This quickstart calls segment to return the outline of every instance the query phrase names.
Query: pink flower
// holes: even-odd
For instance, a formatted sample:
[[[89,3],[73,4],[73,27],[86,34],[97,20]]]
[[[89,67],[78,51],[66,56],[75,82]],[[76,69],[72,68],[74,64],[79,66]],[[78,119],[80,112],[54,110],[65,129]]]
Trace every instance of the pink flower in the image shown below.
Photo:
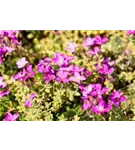
[[[5,96],[9,95],[9,91],[7,89],[3,91],[0,91],[0,98],[4,97]]]
[[[94,44],[94,38],[89,37],[84,40],[82,45],[84,46],[82,47],[87,47],[95,45]]]
[[[7,114],[6,112],[6,115],[4,119],[2,120],[5,121],[16,121],[16,119],[20,116],[18,115],[20,114],[16,113],[12,115],[9,111]]]
[[[65,72],[61,70],[60,69],[57,73],[57,76],[56,81],[59,82],[67,83],[69,81],[68,76],[68,72]]]
[[[71,53],[75,52],[75,49],[79,46],[77,44],[70,42],[69,42],[66,47],[66,50]]]
[[[119,106],[120,103],[126,101],[126,97],[120,92],[118,91],[114,91],[108,96],[110,97],[108,97],[110,101],[112,101],[115,106]]]
[[[56,53],[52,59],[52,61],[53,61],[55,65],[57,65],[61,67],[63,66],[67,66],[69,63],[70,62],[74,59],[74,56],[70,56],[60,53]]]
[[[32,106],[31,100],[35,98],[36,96],[36,94],[35,93],[31,93],[30,95],[25,102],[25,107],[29,108],[30,107]]]
[[[94,39],[94,43],[97,45],[101,45],[108,41],[108,38],[106,37],[101,38],[100,34],[99,36],[98,34]]]
[[[101,49],[97,47],[96,47],[92,50],[88,51],[89,55],[93,56],[99,53],[100,51],[101,53]]]
[[[92,111],[97,114],[101,114],[107,112],[108,112],[112,109],[112,105],[107,105],[103,99],[101,99],[98,104],[99,105],[94,106],[93,104],[92,109]]]
[[[33,105],[32,104],[30,100],[26,100],[25,103],[25,107],[29,108]]]
[[[89,110],[87,109],[91,108],[92,105],[90,101],[89,100],[85,100],[83,103],[82,108],[84,111]]]
[[[75,71],[74,76],[70,77],[70,79],[69,80],[80,84],[80,82],[85,80],[86,78],[83,76],[79,74],[81,73],[76,72]]]
[[[25,67],[25,66],[28,62],[24,56],[23,58],[19,59],[16,64],[17,64],[18,69],[19,68],[21,68]]]
[[[18,80],[25,81],[29,79],[33,78],[36,73],[36,72],[32,70],[32,65],[28,65],[28,66],[25,67],[27,68],[22,68],[24,69],[13,76],[13,79]]]

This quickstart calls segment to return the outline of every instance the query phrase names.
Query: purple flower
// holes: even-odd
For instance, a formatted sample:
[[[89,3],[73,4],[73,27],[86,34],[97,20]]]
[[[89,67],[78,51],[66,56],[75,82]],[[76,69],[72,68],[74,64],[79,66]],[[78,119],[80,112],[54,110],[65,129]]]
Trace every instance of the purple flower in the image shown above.
[[[25,102],[25,107],[30,108],[32,105],[31,100],[35,98],[36,96],[36,94],[35,93],[31,93],[30,95]]]
[[[54,74],[50,73],[51,74],[45,74],[43,75],[44,79],[46,82],[46,83],[50,83],[48,82],[52,81],[56,79],[56,76]]]
[[[35,93],[31,93],[29,97],[29,101],[30,100],[36,97],[36,94]]]
[[[30,100],[26,100],[25,103],[25,107],[29,108],[33,105],[32,104]]]
[[[108,88],[104,87],[102,87],[102,85],[98,83],[96,84],[90,84],[86,87],[82,86],[79,86],[80,89],[82,94],[83,99],[89,99],[87,98],[91,96],[95,99],[96,98],[102,98],[102,95],[106,93],[108,90]]]
[[[32,70],[32,65],[28,65],[28,66],[25,67],[27,68],[22,68],[24,69],[13,76],[13,79],[18,80],[25,81],[31,78],[33,78],[36,73],[36,72]]]
[[[108,88],[104,87],[102,89],[102,85],[98,83],[97,84],[93,84],[93,89],[91,93],[90,94],[95,97],[96,96],[100,97],[98,98],[102,97],[102,95],[106,93],[108,90]]]
[[[110,94],[108,98],[109,98],[109,100],[113,102],[115,106],[119,106],[120,103],[126,101],[126,97],[120,92],[119,91],[115,91],[111,94]]]
[[[92,50],[88,51],[89,55],[93,56],[97,54],[101,51],[101,49],[97,47],[96,47]]]
[[[69,81],[68,76],[68,72],[65,72],[61,70],[60,69],[57,73],[57,76],[56,81],[59,82],[67,83]]]
[[[100,35],[97,35],[94,39],[94,43],[97,45],[101,45],[108,41],[108,38],[107,37],[101,38]]]
[[[93,46],[94,44],[94,38],[91,38],[90,37],[86,38],[83,42],[83,46],[86,47]]]
[[[92,105],[90,101],[88,100],[84,100],[86,101],[83,101],[82,109],[85,111],[89,109],[89,107],[90,109]]]
[[[97,103],[99,104],[95,106],[94,104],[92,107],[92,112],[96,113],[97,114],[101,114],[107,112],[108,112],[112,109],[112,105],[107,105],[103,99],[99,99],[101,100]]]
[[[106,64],[102,64],[102,66],[99,70],[98,68],[98,72],[104,75],[111,74],[114,72],[114,68],[113,67],[109,68],[110,67]]]
[[[20,116],[18,115],[20,114],[16,113],[12,115],[9,111],[7,114],[6,112],[6,115],[4,119],[2,120],[5,121],[16,121],[16,119]]]
[[[64,58],[62,54],[60,53],[56,53],[53,59],[53,61],[56,65],[61,66],[64,64]]]
[[[0,56],[4,55],[7,51],[8,50],[4,47],[0,47]]]
[[[84,73],[85,76],[88,77],[92,74],[91,73],[89,70],[85,70]]]
[[[27,67],[26,65],[26,73],[24,77],[23,78],[24,81],[29,80],[27,79],[33,78],[36,73],[36,72],[32,70],[32,65],[28,65]]]
[[[21,68],[25,67],[25,66],[28,62],[24,56],[23,58],[19,59],[16,64],[17,64],[18,69],[19,68]]]
[[[110,58],[106,58],[101,62],[105,64],[106,64],[110,67],[114,65],[115,63],[113,60],[112,62]]]
[[[51,60],[48,58],[43,59],[45,60],[40,60],[36,68],[37,68],[38,72],[42,73],[46,73],[50,72],[54,73],[54,72],[51,66]]]
[[[0,78],[0,88],[5,88],[7,84],[5,84],[7,83],[3,81],[3,77],[1,75]]]
[[[0,91],[0,98],[1,98],[8,95],[9,93],[9,91],[7,89],[3,91]]]
[[[83,76],[79,74],[81,73],[76,72],[75,71],[74,76],[70,77],[69,80],[75,82],[75,83],[79,83],[80,85],[80,82],[85,80],[86,78]]]
[[[82,45],[84,46],[82,47],[87,47],[95,45],[94,44],[94,38],[89,37],[84,40]]]
[[[81,91],[83,96],[85,97],[89,96],[87,95],[90,94],[90,93],[93,89],[94,85],[93,84],[89,84],[87,87],[81,86],[78,87],[82,90]]]
[[[62,66],[67,66],[69,63],[70,62],[74,59],[74,56],[70,56],[70,57],[64,54],[60,53],[56,53],[52,59],[52,61],[53,61],[55,65],[57,65],[61,67]]]
[[[64,71],[69,72],[69,73],[74,75],[75,71],[76,72],[82,73],[84,70],[84,68],[78,68],[80,67],[73,65],[71,65],[67,67],[61,67],[60,70]],[[87,71],[87,73],[88,73],[88,72]]]
[[[14,75],[13,78],[15,80],[19,80],[23,81],[23,77],[26,75],[26,70],[24,68],[23,70]]]
[[[71,53],[75,52],[75,49],[79,46],[77,44],[70,42],[69,42],[66,47],[66,50]]]

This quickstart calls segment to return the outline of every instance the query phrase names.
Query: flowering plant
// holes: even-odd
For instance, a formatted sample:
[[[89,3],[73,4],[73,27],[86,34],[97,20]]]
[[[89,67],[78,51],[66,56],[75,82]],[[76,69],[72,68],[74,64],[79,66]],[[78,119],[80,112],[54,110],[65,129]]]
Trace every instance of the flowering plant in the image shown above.
[[[1,66],[2,70],[0,78],[0,88],[1,110],[0,108],[1,116],[1,120],[7,121],[24,120],[81,120],[118,120],[117,112],[120,116],[122,120],[125,117],[123,112],[125,111],[124,105],[128,99],[131,86],[125,91],[125,83],[132,83],[135,78],[132,71],[133,67],[131,63],[132,78],[127,80],[127,67],[130,65],[128,61],[133,61],[134,57],[134,54],[129,55],[131,52],[127,50],[124,42],[121,37],[114,37],[112,39],[105,35],[100,35],[85,37],[83,37],[81,42],[71,42],[71,40],[64,44],[63,49],[56,50],[56,47],[51,51],[40,48],[40,50],[32,48],[33,52],[24,48],[17,49],[17,47],[20,43],[17,38],[18,31],[1,31]],[[5,58],[14,50],[13,54],[11,54],[5,64]],[[9,67],[13,64],[12,72],[8,73]],[[59,37],[61,33],[54,34]],[[9,40],[5,41],[5,36]],[[116,44],[121,43],[121,47]],[[130,37],[131,33],[126,34]],[[116,51],[112,49],[116,47]],[[27,55],[31,54],[31,58]],[[10,60],[12,63],[9,65]],[[127,35],[126,38],[128,40]]]

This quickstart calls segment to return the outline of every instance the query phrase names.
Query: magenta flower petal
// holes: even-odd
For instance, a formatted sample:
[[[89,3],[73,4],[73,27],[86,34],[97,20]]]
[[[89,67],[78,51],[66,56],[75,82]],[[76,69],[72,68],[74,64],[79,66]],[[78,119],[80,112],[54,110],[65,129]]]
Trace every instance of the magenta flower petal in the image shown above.
[[[83,102],[82,109],[85,111],[90,108],[91,108],[92,105],[89,100],[86,100]]]
[[[25,103],[25,107],[30,108],[32,105],[30,100],[26,100]]]
[[[36,94],[35,93],[31,93],[29,97],[30,100],[35,98],[36,96]]]
[[[14,114],[13,115],[13,119],[11,119],[15,121],[19,116],[19,115],[20,114],[16,113]]]

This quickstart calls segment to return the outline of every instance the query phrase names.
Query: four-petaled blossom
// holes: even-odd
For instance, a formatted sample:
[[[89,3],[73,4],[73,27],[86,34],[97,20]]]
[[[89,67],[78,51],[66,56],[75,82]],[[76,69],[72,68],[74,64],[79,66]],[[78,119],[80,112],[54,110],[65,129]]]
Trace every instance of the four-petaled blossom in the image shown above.
[[[99,73],[104,74],[102,75],[112,74],[114,72],[114,68],[113,67],[109,68],[110,67],[106,64],[102,64],[101,68],[99,65],[96,65],[96,67]]]
[[[126,101],[126,97],[120,92],[118,91],[114,91],[113,93],[109,95],[109,100],[113,102],[115,106],[119,106],[120,103]]]
[[[66,46],[66,50],[71,53],[75,52],[75,50],[78,46],[79,45],[71,42],[69,42]]]
[[[68,76],[68,72],[65,72],[61,70],[60,69],[57,73],[57,76],[56,81],[59,82],[67,83],[69,81]]]
[[[32,70],[32,65],[28,65],[28,66],[25,67],[27,68],[23,68],[23,70],[14,75],[13,78],[14,80],[18,80],[25,81],[29,79],[33,78],[36,73],[36,72]]]
[[[28,62],[25,57],[23,57],[16,62],[18,63],[16,63],[18,68],[21,68],[25,67],[25,66]]]
[[[91,93],[92,96],[96,96],[100,98],[100,97],[108,91],[108,88],[100,86],[102,85],[98,83],[96,84],[94,84],[93,87],[93,91]]]
[[[98,34],[94,39],[95,44],[97,45],[101,45],[108,41],[108,38],[106,37],[101,38],[100,34],[99,36]]]
[[[23,78],[24,81],[29,80],[27,79],[33,78],[36,73],[34,70],[33,72],[32,65],[28,65],[28,67],[27,65],[25,71],[26,69],[26,73],[24,77]]]
[[[79,83],[80,85],[80,82],[85,80],[86,78],[82,75],[79,74],[81,73],[76,72],[75,71],[74,76],[70,77],[69,80],[75,82],[75,83]]]
[[[87,47],[95,45],[94,44],[94,40],[96,39],[89,37],[84,40],[82,45],[84,46],[82,47]]]
[[[94,104],[92,107],[92,112],[97,113],[95,114],[100,114],[101,116],[102,113],[106,113],[110,111],[112,109],[112,105],[111,104],[107,105],[103,99],[99,99],[101,100],[97,103],[99,104],[95,106]]]
[[[69,63],[70,62],[74,59],[74,56],[68,56],[64,54],[60,53],[56,53],[52,59],[52,60],[54,63],[55,64],[61,67],[62,66],[67,66]]]
[[[19,116],[19,114],[18,113],[12,114],[9,112],[7,112],[5,118],[4,117],[3,121],[16,121],[16,120]]]
[[[54,57],[53,59],[54,63],[58,65],[58,66],[62,66],[64,64],[64,60],[63,56],[59,53],[57,53]]]

